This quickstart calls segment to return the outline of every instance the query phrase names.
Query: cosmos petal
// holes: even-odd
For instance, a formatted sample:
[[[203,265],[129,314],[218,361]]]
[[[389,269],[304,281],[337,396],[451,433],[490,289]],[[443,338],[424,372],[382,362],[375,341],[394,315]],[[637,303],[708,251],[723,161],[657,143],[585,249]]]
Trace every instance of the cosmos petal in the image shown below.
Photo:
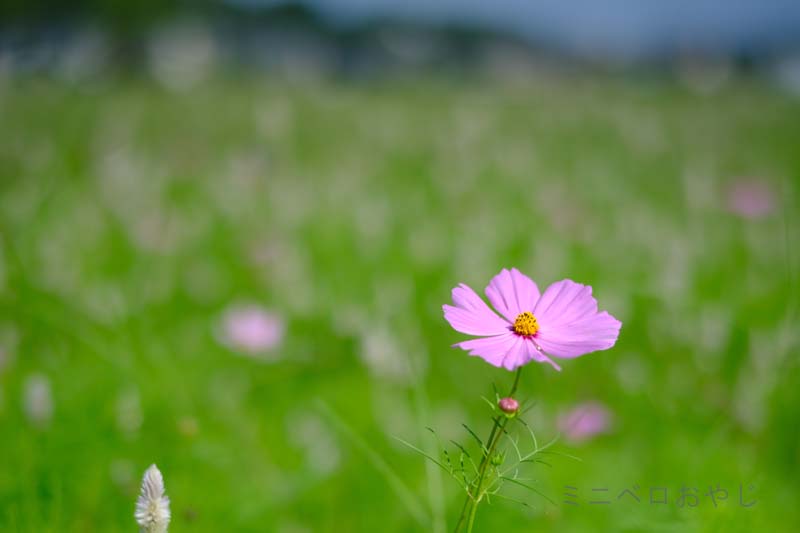
[[[554,367],[556,371],[561,371],[561,367],[543,352],[543,349],[538,349],[540,348],[537,344],[533,339],[526,339],[525,341],[526,347],[529,353],[529,358],[538,362],[543,363],[547,363]]]
[[[491,303],[509,322],[513,322],[520,313],[532,310],[539,299],[540,295],[537,285],[529,278],[513,267],[512,270],[504,269],[493,278],[485,290],[485,294]]]
[[[508,332],[509,324],[491,310],[488,306],[471,288],[464,284],[460,285],[452,290],[452,298],[455,306],[445,305],[443,307],[445,318],[453,328],[462,333],[470,335],[491,336],[502,334]]]
[[[516,338],[517,342],[512,349],[508,351],[502,362],[502,366],[508,370],[512,371],[528,363],[531,359],[530,355],[527,348],[528,342],[522,337],[517,336]]]
[[[574,358],[592,352],[611,348],[617,340],[622,323],[605,311],[600,313],[590,314],[570,322],[558,322],[554,324],[543,319],[539,321],[540,329],[536,336],[535,340],[547,354],[561,358]]]
[[[544,322],[552,326],[568,323],[595,314],[597,310],[597,302],[592,295],[592,287],[580,284],[568,279],[550,284],[536,305],[533,312],[540,324]]]
[[[454,345],[468,351],[471,355],[480,357],[485,361],[494,366],[499,367],[503,366],[504,362],[508,357],[508,355],[513,353],[515,359],[522,343],[522,339],[509,332],[500,335],[464,341]]]

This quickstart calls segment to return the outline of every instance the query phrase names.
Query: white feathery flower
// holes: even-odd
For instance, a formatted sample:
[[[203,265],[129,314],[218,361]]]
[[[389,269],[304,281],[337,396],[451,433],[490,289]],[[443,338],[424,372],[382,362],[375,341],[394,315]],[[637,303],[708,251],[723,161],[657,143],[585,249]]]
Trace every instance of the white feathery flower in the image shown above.
[[[137,500],[136,510],[134,515],[142,533],[166,533],[171,516],[169,506],[169,499],[165,494],[165,489],[162,474],[154,463],[146,471],[143,477],[140,495]]]

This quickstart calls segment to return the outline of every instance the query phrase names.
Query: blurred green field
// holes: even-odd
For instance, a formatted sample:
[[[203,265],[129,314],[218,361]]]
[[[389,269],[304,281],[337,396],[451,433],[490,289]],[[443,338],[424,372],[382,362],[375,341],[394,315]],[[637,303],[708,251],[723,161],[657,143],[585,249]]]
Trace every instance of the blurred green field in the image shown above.
[[[511,375],[449,346],[465,337],[451,330],[441,316],[451,288],[462,281],[480,291],[501,268],[516,266],[543,286],[566,277],[592,285],[602,307],[624,322],[616,348],[564,363],[563,373],[533,363],[523,370],[520,396],[536,402],[526,417],[544,442],[555,436],[558,413],[583,400],[602,401],[615,415],[612,432],[577,446],[561,440],[554,448],[583,460],[554,456],[529,471],[530,483],[559,505],[517,487],[506,491],[530,507],[495,498],[478,513],[476,531],[748,532],[800,530],[800,366],[798,362],[798,200],[800,181],[800,101],[753,80],[736,80],[713,94],[699,94],[665,80],[545,77],[513,82],[431,79],[291,84],[253,78],[216,82],[179,94],[139,79],[119,79],[80,88],[42,80],[0,80],[0,531],[136,531],[133,510],[141,474],[154,461],[164,474],[174,516],[170,531],[450,531],[464,498],[453,481],[393,437],[398,436],[438,455],[427,425],[446,438],[473,445],[462,421],[483,435],[489,428],[489,409],[479,397],[509,386]],[[285,340],[266,361],[244,356],[218,341],[219,317],[236,302],[258,304],[286,318]],[[776,191],[778,205],[767,217],[749,221],[726,210],[726,189],[741,177],[761,179]],[[24,398],[32,380],[49,383],[53,414],[32,414]],[[390,466],[415,499],[407,500],[358,443],[363,441]],[[681,486],[697,487],[701,501],[695,509],[675,504]],[[608,487],[612,505],[588,505],[592,488]],[[649,504],[649,487],[668,487],[669,505]],[[720,483],[730,494],[717,508],[703,494]],[[617,493],[638,484],[642,503],[616,501]],[[564,505],[564,485],[578,486],[581,506]],[[739,485],[756,505],[740,506]]]

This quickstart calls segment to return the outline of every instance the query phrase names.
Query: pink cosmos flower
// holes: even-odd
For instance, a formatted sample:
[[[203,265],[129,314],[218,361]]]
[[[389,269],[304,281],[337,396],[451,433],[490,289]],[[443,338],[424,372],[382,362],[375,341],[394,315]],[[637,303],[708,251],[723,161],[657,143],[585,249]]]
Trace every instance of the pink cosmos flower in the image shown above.
[[[611,413],[603,405],[596,402],[586,402],[575,407],[565,414],[559,417],[558,426],[561,433],[569,440],[575,442],[581,442],[608,431],[611,425]]]
[[[255,305],[239,305],[230,308],[223,314],[218,335],[222,343],[233,349],[249,355],[262,355],[266,352],[275,348],[282,342],[285,333],[286,325],[283,319],[278,315]]]
[[[510,270],[504,269],[494,277],[485,290],[486,296],[501,316],[492,311],[469,286],[462,284],[452,290],[453,305],[443,305],[445,318],[455,330],[470,335],[483,337],[462,342],[455,345],[495,366],[513,370],[532,361],[547,362],[560,371],[560,366],[550,358],[575,358],[588,353],[613,347],[617,339],[621,323],[606,312],[598,312],[597,302],[592,295],[592,288],[567,279],[551,284],[541,296],[537,284],[514,268]]]
[[[755,180],[749,180],[743,179],[732,184],[727,191],[727,207],[729,211],[744,218],[752,220],[763,218],[774,211],[776,202],[774,193],[772,189],[766,182]]]

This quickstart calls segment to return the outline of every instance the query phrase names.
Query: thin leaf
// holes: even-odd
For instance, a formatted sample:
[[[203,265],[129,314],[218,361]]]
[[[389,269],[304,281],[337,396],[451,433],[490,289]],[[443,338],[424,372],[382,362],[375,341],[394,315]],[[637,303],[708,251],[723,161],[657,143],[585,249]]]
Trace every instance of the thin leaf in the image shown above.
[[[579,462],[583,462],[583,460],[579,457],[566,453],[558,451],[541,451],[540,453],[563,456],[574,460]]]
[[[478,443],[480,447],[484,454],[488,454],[488,450],[484,445],[482,441],[478,435],[468,426],[464,423],[462,423],[462,425]]]
[[[488,399],[483,396],[481,396],[481,399],[485,401],[492,409],[493,411],[497,409],[497,404],[492,402]]]
[[[523,487],[536,493],[541,496],[553,505],[557,507],[557,504],[551,499],[536,488],[521,482],[513,478],[503,477],[502,479],[518,485]]]
[[[459,443],[456,441],[451,439],[450,442],[456,446],[462,453],[468,457],[471,457],[467,450]]]
[[[526,502],[512,498],[508,496],[506,496],[496,491],[493,495],[501,498],[521,505],[530,508],[532,508],[532,506]]]
[[[399,437],[393,435],[393,438],[403,444],[432,462],[446,471],[449,472],[451,471],[446,467],[438,460],[434,458],[424,451],[410,443]]]
[[[538,441],[532,428],[525,421],[520,418],[519,417],[519,422],[528,430],[531,436],[534,443],[535,450],[537,453],[539,449],[538,445]]]
[[[362,452],[373,466],[386,480],[388,484],[394,491],[400,500],[407,508],[409,512],[422,528],[430,527],[431,519],[412,491],[408,488],[402,480],[392,469],[379,453],[375,450],[354,430],[323,400],[318,400],[318,408],[345,437],[357,448]]]

